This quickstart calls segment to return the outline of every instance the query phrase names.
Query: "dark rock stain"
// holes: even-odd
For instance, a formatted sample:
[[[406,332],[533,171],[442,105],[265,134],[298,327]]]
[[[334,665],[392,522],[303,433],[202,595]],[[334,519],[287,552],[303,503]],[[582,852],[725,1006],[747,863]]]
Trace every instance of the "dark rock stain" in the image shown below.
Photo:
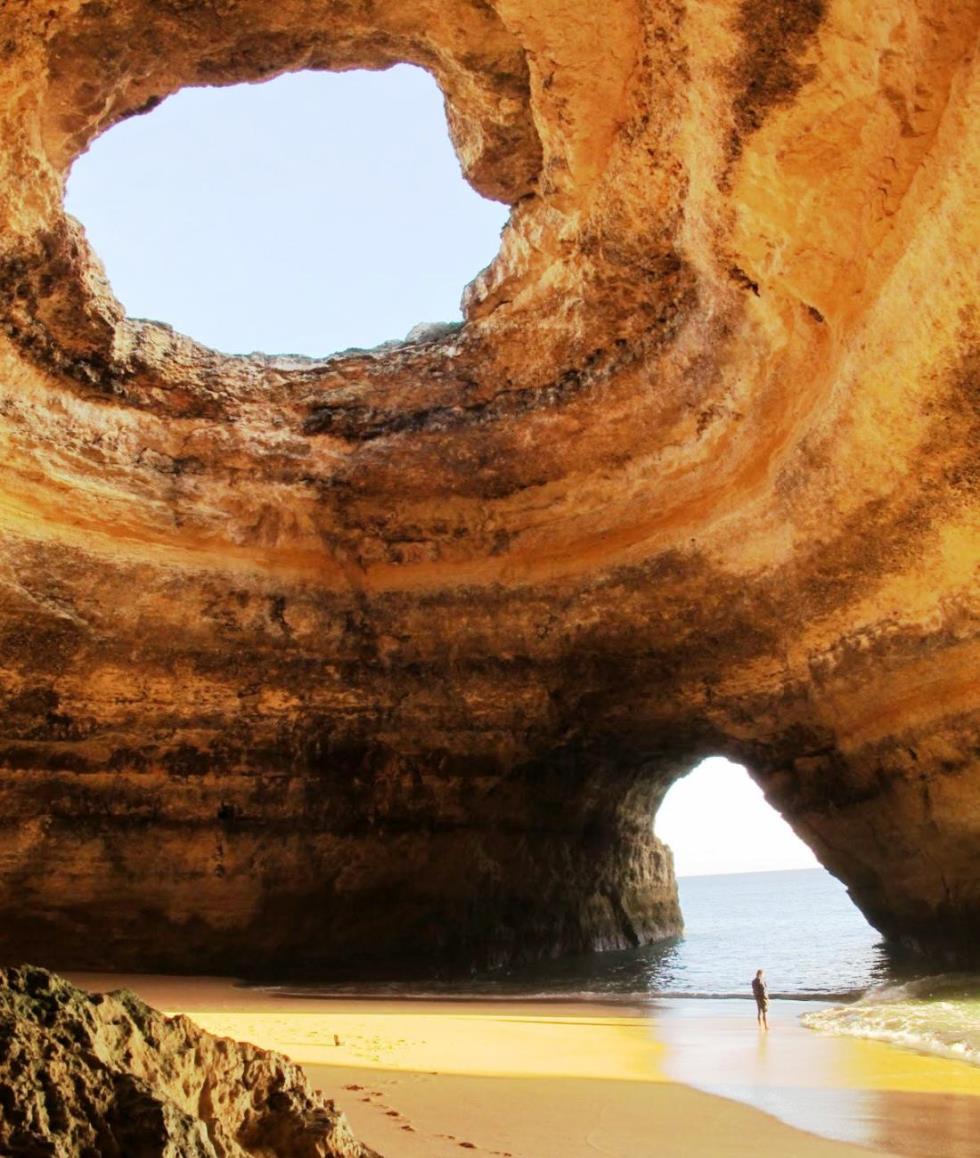
[[[761,127],[770,109],[791,102],[799,90],[812,76],[812,70],[800,64],[800,58],[814,37],[826,14],[826,0],[742,0],[736,27],[742,41],[742,49],[735,62],[733,70],[733,110],[734,126],[727,145],[728,161],[734,161],[740,155],[745,139]]]

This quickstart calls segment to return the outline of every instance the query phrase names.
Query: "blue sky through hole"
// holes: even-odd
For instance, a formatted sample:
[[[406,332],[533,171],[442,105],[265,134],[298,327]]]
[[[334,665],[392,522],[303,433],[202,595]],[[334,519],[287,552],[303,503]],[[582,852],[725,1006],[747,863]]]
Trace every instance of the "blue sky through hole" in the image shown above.
[[[81,220],[118,296],[130,316],[154,318],[224,352],[300,353],[319,356],[352,346],[370,346],[405,335],[417,322],[458,321],[461,290],[496,255],[509,208],[482,198],[465,182],[449,138],[441,95],[431,75],[402,64],[385,72],[295,73],[258,85],[181,90],[150,113],[124,121],[97,139],[71,170],[66,197],[67,210]]]
[[[495,256],[509,208],[483,199],[464,181],[449,139],[440,91],[429,74],[403,64],[383,73],[296,73],[258,85],[181,90],[151,113],[122,122],[96,141],[71,169],[66,208],[82,221],[121,302],[131,316],[154,318],[224,352],[300,353],[315,356],[403,337],[418,322],[458,320],[461,289]],[[674,850],[679,876],[816,866],[815,857],[764,799],[744,770],[720,757],[707,760],[671,789],[656,819],[657,832]]]
[[[744,768],[721,757],[710,757],[670,789],[657,815],[654,831],[674,850],[676,873],[680,876],[819,867],[812,852],[765,799],[761,790]]]

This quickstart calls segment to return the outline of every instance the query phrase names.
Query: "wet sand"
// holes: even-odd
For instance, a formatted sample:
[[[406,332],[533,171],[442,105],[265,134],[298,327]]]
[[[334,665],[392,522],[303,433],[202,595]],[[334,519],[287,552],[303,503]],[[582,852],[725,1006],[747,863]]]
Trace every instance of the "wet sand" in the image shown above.
[[[871,1040],[821,1034],[799,1025],[798,1016],[821,1006],[812,1002],[775,1001],[770,1014],[771,1033],[759,1033],[753,1025],[753,1003],[732,1001],[668,1001],[657,1007],[654,1033],[667,1048],[666,1072],[677,1080],[709,1092],[748,1103],[802,1129],[912,1158],[976,1158],[980,1153],[980,1069],[967,1063],[930,1056]]]
[[[979,1158],[980,1148],[980,1070],[960,1063],[924,1057],[877,1043],[817,1034],[798,1025],[796,1003],[774,1003],[769,1036],[757,1031],[750,1002],[665,1002],[645,1011],[612,1006],[533,1002],[325,1000],[289,997],[241,988],[224,979],[73,974],[70,979],[92,991],[128,986],[161,1010],[185,1013],[209,1031],[287,1053],[347,1113],[358,1136],[388,1158],[441,1158],[466,1152],[517,1158],[643,1158],[647,1155],[693,1158],[778,1156],[782,1158],[853,1158],[873,1152],[919,1158]]]

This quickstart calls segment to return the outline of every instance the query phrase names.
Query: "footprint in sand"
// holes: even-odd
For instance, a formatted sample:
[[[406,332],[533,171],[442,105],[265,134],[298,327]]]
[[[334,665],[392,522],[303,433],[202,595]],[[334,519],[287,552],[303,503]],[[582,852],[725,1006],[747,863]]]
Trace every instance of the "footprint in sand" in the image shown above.
[[[401,1126],[401,1130],[409,1132],[415,1132],[414,1127],[406,1123]]]

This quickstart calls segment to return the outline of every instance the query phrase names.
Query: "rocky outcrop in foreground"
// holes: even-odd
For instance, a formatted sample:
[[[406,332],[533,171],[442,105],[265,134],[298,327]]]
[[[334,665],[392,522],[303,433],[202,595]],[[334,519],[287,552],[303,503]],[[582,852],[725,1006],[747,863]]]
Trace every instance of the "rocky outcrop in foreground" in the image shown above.
[[[41,968],[25,967],[0,970],[0,1154],[21,1158],[308,1158],[378,1158],[353,1138],[343,1114],[311,1086],[301,1070],[280,1055],[205,1033],[184,1016],[165,1017],[125,990],[91,996]]]

